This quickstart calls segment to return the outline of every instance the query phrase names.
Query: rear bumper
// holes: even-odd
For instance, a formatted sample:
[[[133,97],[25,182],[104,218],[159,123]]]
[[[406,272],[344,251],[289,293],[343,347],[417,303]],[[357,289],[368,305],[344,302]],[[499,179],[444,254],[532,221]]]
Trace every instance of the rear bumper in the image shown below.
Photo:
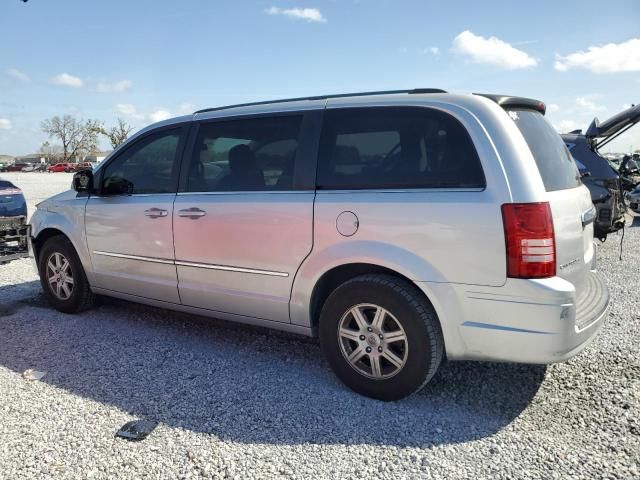
[[[576,355],[592,341],[607,317],[609,309],[609,292],[602,279],[595,271],[590,271],[587,287],[578,299],[572,284],[558,277],[541,280],[520,280],[508,279],[504,286],[496,288],[465,286],[453,286],[447,304],[437,303],[443,327],[447,357],[452,360],[475,360],[543,364],[564,361]]]

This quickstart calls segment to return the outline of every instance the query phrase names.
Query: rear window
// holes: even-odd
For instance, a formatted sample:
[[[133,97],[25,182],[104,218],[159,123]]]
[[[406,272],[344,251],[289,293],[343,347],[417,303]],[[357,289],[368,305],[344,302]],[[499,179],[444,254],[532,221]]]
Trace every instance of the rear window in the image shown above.
[[[560,136],[546,119],[538,112],[530,110],[516,110],[508,110],[508,113],[523,135],[536,162],[544,184],[547,191],[554,191],[573,188],[581,184],[579,171],[568,149]]]
[[[3,180],[0,180],[0,189],[10,188],[14,188],[14,186],[11,182]]]
[[[324,117],[317,178],[318,189],[382,189],[405,188],[484,188],[485,180],[477,152],[464,126],[452,116],[434,109],[410,107],[377,107],[367,108],[332,109],[327,111]]]

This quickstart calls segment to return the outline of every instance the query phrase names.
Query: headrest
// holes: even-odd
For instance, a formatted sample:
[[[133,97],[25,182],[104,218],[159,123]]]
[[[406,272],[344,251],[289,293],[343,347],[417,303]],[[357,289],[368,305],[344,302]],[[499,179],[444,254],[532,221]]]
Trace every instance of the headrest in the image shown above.
[[[228,156],[230,170],[235,173],[240,173],[249,171],[255,169],[256,161],[255,154],[247,145],[241,144],[230,149]]]

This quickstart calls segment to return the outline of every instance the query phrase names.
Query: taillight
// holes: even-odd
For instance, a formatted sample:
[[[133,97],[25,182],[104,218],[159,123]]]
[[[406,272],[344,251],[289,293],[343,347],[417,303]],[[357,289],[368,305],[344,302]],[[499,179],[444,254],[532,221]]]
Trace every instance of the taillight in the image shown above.
[[[543,278],[556,276],[555,239],[553,225],[553,220],[549,203],[528,203],[506,204],[502,205],[502,212],[505,235],[507,262],[507,276],[513,278]]]

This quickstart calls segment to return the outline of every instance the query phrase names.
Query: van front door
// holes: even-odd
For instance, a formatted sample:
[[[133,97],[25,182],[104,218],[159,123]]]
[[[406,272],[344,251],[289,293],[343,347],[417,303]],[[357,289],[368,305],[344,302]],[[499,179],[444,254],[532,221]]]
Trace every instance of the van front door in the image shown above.
[[[106,165],[98,177],[100,194],[91,196],[87,204],[85,218],[87,240],[94,271],[94,286],[106,290],[175,303],[180,303],[177,288],[177,276],[174,261],[172,216],[179,175],[179,158],[186,128],[178,127],[149,134],[134,143]]]

